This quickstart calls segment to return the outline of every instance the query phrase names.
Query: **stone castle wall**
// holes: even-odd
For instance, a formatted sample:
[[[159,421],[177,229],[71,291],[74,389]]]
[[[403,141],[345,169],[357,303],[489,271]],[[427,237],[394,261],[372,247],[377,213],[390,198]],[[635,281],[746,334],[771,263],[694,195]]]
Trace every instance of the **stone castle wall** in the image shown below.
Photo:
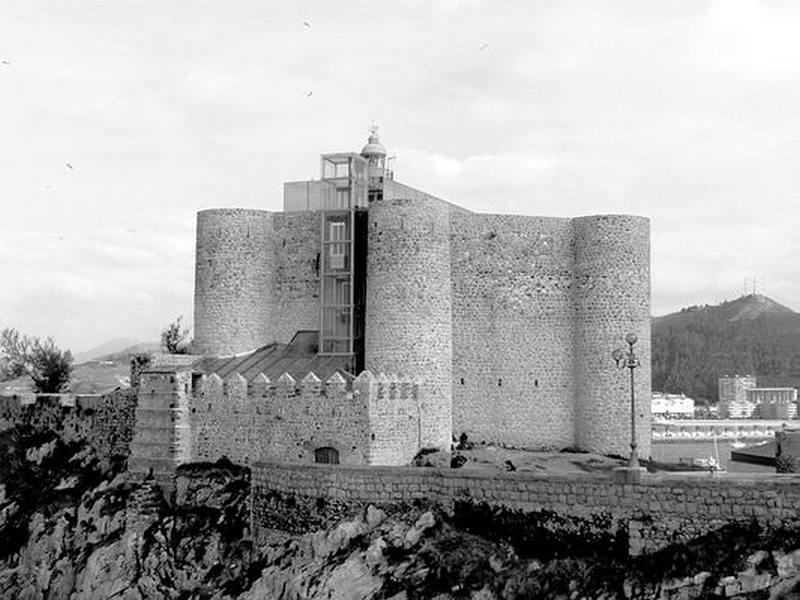
[[[575,446],[603,453],[628,454],[630,439],[629,378],[615,369],[610,351],[624,345],[623,338],[630,331],[640,338],[635,348],[641,363],[634,376],[637,405],[637,438],[641,455],[649,456],[650,340],[649,220],[640,217],[608,215],[575,219],[451,213],[451,246],[453,293],[453,422],[456,435],[463,431],[474,440],[500,441],[525,448]]]
[[[320,326],[320,304],[319,297],[320,289],[319,264],[321,249],[321,215],[317,212],[306,212],[289,214],[279,213],[274,215],[275,259],[275,269],[272,287],[272,317],[273,337],[265,341],[289,342],[298,330],[318,330]]]
[[[25,396],[0,396],[0,431],[19,425],[32,427],[35,431],[54,431],[66,442],[85,441],[95,448],[101,457],[128,456],[135,425],[136,393],[129,389],[121,389],[101,395],[44,394]]]
[[[573,444],[575,421],[573,361],[574,347],[573,339],[574,317],[572,304],[573,245],[571,222],[567,219],[455,213],[451,218],[451,253],[453,292],[453,428],[456,436],[465,431],[472,440],[500,441],[520,447],[568,446]]]
[[[650,456],[651,391],[650,384],[650,275],[649,222],[646,218],[622,215],[604,215],[572,219],[575,250],[574,288],[575,320],[576,446],[599,452],[626,455],[630,450],[630,387],[629,372],[616,371],[610,355],[615,347],[626,347],[624,336],[631,331],[640,338],[634,349],[642,364],[635,370],[635,389],[638,450],[642,456]]]
[[[189,408],[189,400],[192,375],[188,368],[170,370],[142,372],[139,378],[136,413],[136,429],[134,438],[131,444],[131,455],[127,469],[136,477],[143,478],[150,474],[167,489],[171,489],[176,466],[192,460],[191,445],[191,426]]]
[[[201,210],[197,216],[194,335],[194,352],[226,355],[253,349],[272,338],[271,288],[274,274],[273,215],[267,211],[236,209]]]
[[[391,197],[372,203],[369,210],[365,323],[365,368],[377,372],[427,374],[422,383],[420,437],[422,447],[448,448],[453,434],[467,433],[470,438],[533,448],[575,446],[604,453],[628,454],[630,439],[629,381],[626,372],[617,372],[609,354],[630,331],[640,338],[635,349],[642,363],[635,373],[636,406],[639,452],[649,456],[650,340],[649,222],[645,218],[621,215],[560,218],[473,214],[417,191],[406,198]],[[216,210],[198,214],[196,306],[196,351],[220,354],[243,352],[272,341],[288,342],[297,330],[319,328],[319,292],[320,212],[270,214],[262,211]]]
[[[252,468],[252,485],[254,530],[258,530],[260,523],[270,521],[274,494],[352,504],[387,504],[429,502],[451,509],[456,502],[486,503],[491,506],[526,512],[547,511],[563,516],[593,521],[597,518],[608,519],[609,526],[627,533],[631,555],[655,551],[669,544],[683,542],[733,522],[757,521],[764,525],[784,525],[797,520],[800,509],[800,476],[781,476],[724,478],[667,476],[650,479],[639,486],[616,484],[607,479],[456,469],[324,467],[315,465],[288,466],[277,463],[259,463]]]
[[[200,354],[227,355],[248,351],[270,342],[288,342],[298,330],[319,328],[319,290],[318,257],[320,250],[320,219],[318,213],[277,214],[259,210],[231,209],[215,209],[198,212],[197,220],[195,291],[195,323],[194,352]]]
[[[447,204],[433,200],[415,198],[411,199],[392,199],[374,202],[368,212],[367,289],[365,330],[365,367],[373,371],[390,371],[425,375],[426,394],[421,400],[422,423],[421,440],[423,447],[449,449],[452,436],[452,385],[453,341],[450,262],[450,210]]]
[[[203,376],[180,370],[171,372],[147,372],[142,374],[137,412],[137,433],[132,445],[131,471],[141,477],[152,471],[158,481],[168,481],[179,464],[197,461],[215,461],[224,456],[235,463],[248,465],[257,460],[274,460],[313,463],[318,448],[335,448],[342,464],[361,465],[371,464],[392,465],[409,464],[419,448],[419,387],[417,383],[392,375],[363,373],[349,384],[338,372],[323,382],[311,372],[298,383],[286,372],[273,383],[262,373],[250,382],[236,372],[223,380],[217,375]]]

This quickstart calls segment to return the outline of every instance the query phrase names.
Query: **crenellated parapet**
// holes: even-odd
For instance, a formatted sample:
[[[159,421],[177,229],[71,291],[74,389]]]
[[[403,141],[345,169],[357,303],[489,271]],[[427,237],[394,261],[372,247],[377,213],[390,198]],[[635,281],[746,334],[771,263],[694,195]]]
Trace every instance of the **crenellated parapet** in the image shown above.
[[[366,371],[353,380],[337,372],[325,380],[310,372],[298,380],[286,372],[273,381],[262,373],[248,380],[236,372],[223,379],[216,374],[194,374],[187,404],[190,439],[188,456],[193,460],[212,461],[224,456],[237,463],[248,464],[256,460],[276,459],[297,462],[314,462],[319,449],[333,449],[342,464],[408,464],[420,447],[420,430],[419,383],[396,374],[373,373]]]
[[[422,418],[422,406],[420,402],[420,386],[418,382],[393,374],[380,373],[376,376],[367,370],[361,373],[353,383],[354,393],[362,398],[367,408],[370,435],[369,444],[369,464],[378,465],[408,465],[423,445]]]
[[[369,401],[373,407],[401,406],[417,400],[420,386],[416,381],[393,374],[380,373],[376,376],[365,370],[358,378],[347,380],[338,371],[324,381],[311,371],[298,381],[288,373],[284,373],[273,382],[263,373],[248,381],[240,373],[234,373],[223,379],[215,373],[195,377],[191,405],[194,413],[236,413],[267,414],[272,411],[282,415],[289,409],[303,413],[324,408],[320,406],[320,401],[336,402],[345,401],[357,404]]]

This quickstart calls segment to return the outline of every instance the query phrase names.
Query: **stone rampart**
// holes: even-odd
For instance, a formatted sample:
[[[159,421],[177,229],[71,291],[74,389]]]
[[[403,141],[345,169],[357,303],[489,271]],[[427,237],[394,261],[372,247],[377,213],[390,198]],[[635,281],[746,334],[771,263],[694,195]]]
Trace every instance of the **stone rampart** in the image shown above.
[[[630,417],[628,374],[615,370],[610,355],[629,331],[637,334],[636,417],[640,455],[650,455],[650,325],[649,220],[631,215],[605,215],[569,218],[474,214],[406,186],[394,185],[385,199],[371,203],[368,212],[364,322],[364,367],[373,371],[421,374],[419,435],[422,447],[448,448],[453,434],[467,433],[470,438],[530,448],[576,447],[606,454],[628,454]],[[195,307],[196,352],[221,355],[245,352],[272,341],[289,342],[297,331],[320,329],[319,271],[321,212],[273,213],[255,210],[225,209],[198,213]]]
[[[515,446],[532,448],[551,447],[562,448],[574,444],[575,422],[573,276],[573,241],[570,219],[561,218],[452,213],[451,218],[451,244],[453,327],[453,429],[456,436],[465,431],[472,440],[501,441]]]
[[[576,446],[601,453],[627,454],[630,434],[629,380],[615,369],[610,354],[630,331],[640,338],[635,349],[642,363],[636,372],[638,442],[641,455],[649,456],[650,400],[650,355],[649,220],[624,214],[569,218],[450,213],[453,353],[453,427],[456,435],[465,432],[471,439],[493,441],[529,448]]]
[[[320,264],[322,213],[318,211],[287,214],[275,214],[273,224],[275,267],[271,296],[272,314],[272,336],[267,342],[274,341],[288,343],[298,330],[318,330],[320,326],[320,304],[319,300],[320,286],[319,268]]]
[[[64,441],[87,441],[101,457],[128,456],[135,425],[136,392],[131,389],[120,389],[101,395],[45,394],[22,396],[0,396],[0,431],[19,425],[28,426],[40,431],[55,431]]]
[[[421,382],[426,394],[421,398],[421,439],[423,447],[449,449],[452,436],[452,390],[453,340],[450,261],[450,209],[446,203],[427,198],[381,200],[371,204],[368,215],[368,240],[365,333],[365,366],[372,371],[411,373],[424,378]]]
[[[630,552],[636,554],[654,551],[672,543],[683,542],[733,522],[757,521],[765,525],[778,525],[797,520],[800,509],[800,476],[727,477],[704,475],[700,477],[665,476],[648,478],[640,485],[615,484],[610,479],[569,476],[538,476],[526,473],[504,473],[468,470],[443,470],[427,468],[367,468],[314,465],[289,465],[263,462],[252,467],[254,529],[258,529],[260,522],[269,522],[275,494],[300,498],[319,498],[336,503],[367,504],[411,503],[421,501],[436,503],[449,510],[459,501],[479,503],[525,512],[549,511],[565,517],[608,522],[610,527],[627,532]]]
[[[140,376],[136,412],[136,431],[132,442],[128,470],[135,477],[142,478],[151,475],[166,489],[171,489],[176,466],[192,460],[191,431],[189,409],[189,400],[191,380],[191,370],[185,367],[143,372]]]
[[[282,214],[250,209],[215,209],[198,212],[197,219],[195,290],[195,336],[192,349],[199,354],[225,355],[248,351],[270,342],[289,342],[298,330],[319,328],[319,285],[318,258],[320,250],[320,214],[315,212]]]
[[[250,350],[272,340],[271,323],[271,290],[275,265],[272,228],[273,214],[265,211],[240,209],[216,209],[200,211],[197,215],[195,278],[194,351],[199,354],[208,353],[224,355]]]
[[[131,470],[142,476],[151,471],[157,479],[167,481],[179,464],[195,461],[215,461],[224,456],[233,462],[246,465],[258,460],[275,460],[312,463],[317,460],[316,451],[333,452],[340,463],[358,465],[372,464],[391,465],[409,464],[419,448],[420,430],[419,408],[420,386],[415,382],[398,376],[365,372],[350,383],[337,372],[324,382],[311,372],[297,383],[287,372],[272,383],[263,373],[249,381],[236,372],[223,380],[216,373],[206,376],[174,369],[170,371],[153,371],[142,374],[140,382],[137,432],[132,448]]]
[[[650,456],[650,276],[649,219],[626,215],[602,215],[572,219],[575,250],[574,285],[576,420],[576,446],[596,452],[626,455],[629,451],[630,429],[630,388],[629,373],[615,371],[610,352],[616,347],[627,347],[623,338],[630,331],[639,337],[634,349],[640,359],[640,365],[635,371],[637,437],[640,455]]]

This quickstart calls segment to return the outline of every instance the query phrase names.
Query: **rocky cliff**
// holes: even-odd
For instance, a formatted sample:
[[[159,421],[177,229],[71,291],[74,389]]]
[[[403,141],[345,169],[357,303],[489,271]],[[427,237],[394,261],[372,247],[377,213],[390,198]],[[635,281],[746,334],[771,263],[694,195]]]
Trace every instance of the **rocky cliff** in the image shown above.
[[[449,516],[428,505],[353,508],[322,529],[295,523],[293,534],[273,530],[257,544],[249,531],[249,470],[224,462],[184,466],[180,471],[171,505],[151,481],[132,482],[123,474],[124,461],[99,461],[89,448],[65,443],[53,435],[15,429],[0,434],[0,598],[32,600],[171,599],[259,600],[264,599],[412,599],[623,598],[797,597],[800,565],[800,536],[797,531],[763,530],[745,522],[651,556],[629,559],[615,531],[602,532],[602,524],[593,523],[590,536],[585,523],[558,522],[546,514],[526,515],[475,505],[462,506]],[[275,499],[290,511],[294,498]]]

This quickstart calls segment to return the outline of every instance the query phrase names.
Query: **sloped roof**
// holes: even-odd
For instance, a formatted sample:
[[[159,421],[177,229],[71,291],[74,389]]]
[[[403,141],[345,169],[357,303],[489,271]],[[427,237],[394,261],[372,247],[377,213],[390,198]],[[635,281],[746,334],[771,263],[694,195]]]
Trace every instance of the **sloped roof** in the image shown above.
[[[319,356],[316,352],[317,332],[298,332],[289,344],[270,343],[245,354],[225,357],[204,357],[194,363],[193,369],[209,375],[215,373],[223,379],[237,372],[249,381],[262,372],[273,382],[285,372],[289,373],[298,382],[311,371],[324,382],[337,371],[348,381],[353,379],[352,368],[352,358],[348,356]]]

